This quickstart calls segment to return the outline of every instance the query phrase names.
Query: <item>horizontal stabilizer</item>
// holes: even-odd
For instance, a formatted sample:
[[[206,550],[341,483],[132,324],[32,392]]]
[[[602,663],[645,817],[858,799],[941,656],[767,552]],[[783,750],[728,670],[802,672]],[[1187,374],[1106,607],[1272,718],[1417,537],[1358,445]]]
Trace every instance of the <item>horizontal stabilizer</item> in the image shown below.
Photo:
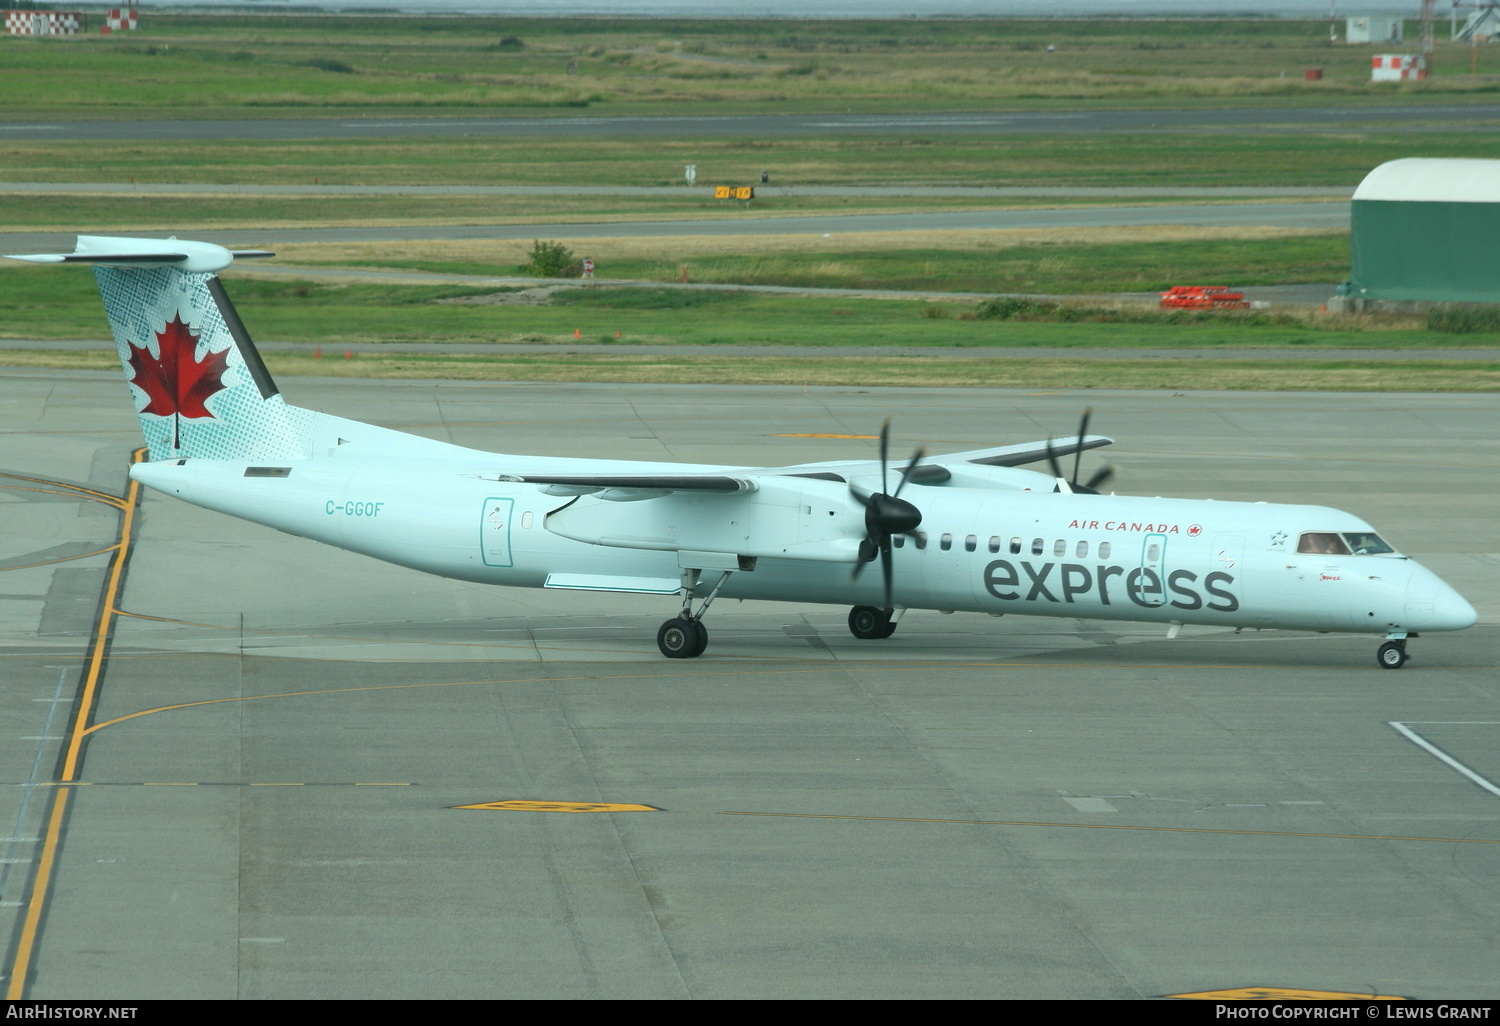
[[[6,255],[11,259],[48,264],[89,263],[138,267],[168,267],[188,272],[211,273],[227,267],[236,259],[268,257],[275,253],[261,250],[232,251],[211,243],[178,240],[174,238],[164,240],[79,235],[73,253],[57,254],[24,254]]]

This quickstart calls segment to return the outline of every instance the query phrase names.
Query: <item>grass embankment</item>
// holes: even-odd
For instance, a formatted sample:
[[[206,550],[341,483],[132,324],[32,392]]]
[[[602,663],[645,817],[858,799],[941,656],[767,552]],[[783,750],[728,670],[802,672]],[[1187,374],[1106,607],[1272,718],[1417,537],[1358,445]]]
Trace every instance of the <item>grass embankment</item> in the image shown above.
[[[158,116],[191,110],[215,117],[285,115],[332,108],[358,113],[597,111],[636,113],[672,106],[694,112],[964,110],[1106,102],[1117,105],[1325,102],[1332,97],[1359,103],[1435,94],[1459,98],[1496,89],[1492,77],[1454,74],[1419,83],[1371,84],[1367,48],[1330,45],[1324,20],[891,19],[886,21],[533,19],[460,17],[194,15],[148,10],[137,32],[44,41],[2,38],[9,116]],[[1467,70],[1470,48],[1441,43],[1438,67]],[[1303,81],[1307,67],[1323,68],[1322,81]],[[1485,56],[1482,71],[1495,72],[1495,57]]]

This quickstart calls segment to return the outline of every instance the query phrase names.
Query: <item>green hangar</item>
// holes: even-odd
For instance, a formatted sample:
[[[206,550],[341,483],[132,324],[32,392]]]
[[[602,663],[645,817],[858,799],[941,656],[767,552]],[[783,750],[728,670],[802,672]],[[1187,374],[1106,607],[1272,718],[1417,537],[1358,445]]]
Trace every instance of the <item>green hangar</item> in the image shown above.
[[[1368,174],[1356,190],[1351,203],[1351,280],[1339,290],[1354,300],[1432,303],[1500,303],[1500,160],[1409,158],[1384,163]]]

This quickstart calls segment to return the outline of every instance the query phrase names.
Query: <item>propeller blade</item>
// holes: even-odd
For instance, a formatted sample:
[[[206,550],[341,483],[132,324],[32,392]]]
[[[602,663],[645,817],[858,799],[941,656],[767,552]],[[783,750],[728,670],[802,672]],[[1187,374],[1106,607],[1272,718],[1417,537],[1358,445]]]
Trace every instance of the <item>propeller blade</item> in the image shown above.
[[[1094,473],[1086,483],[1085,487],[1093,491],[1097,492],[1100,487],[1112,479],[1115,473],[1114,469],[1110,466],[1106,465]]]
[[[910,461],[901,473],[901,478],[894,493],[892,494],[892,498],[898,497],[901,491],[905,486],[910,478],[911,472],[926,455],[924,448],[919,447],[915,452]]]
[[[1070,481],[1073,485],[1077,485],[1080,466],[1083,439],[1087,431],[1092,412],[1090,408],[1086,408],[1083,413],[1078,431],[1077,442],[1079,448],[1075,449],[1075,463]]]
[[[889,489],[887,475],[889,436],[891,422],[888,417],[882,425],[879,441],[879,457],[881,468],[882,481],[881,488],[882,493],[889,494]]]
[[[1047,461],[1054,477],[1060,480],[1064,478],[1064,474],[1058,462],[1053,444],[1053,440],[1050,435],[1047,440],[1046,447]]]

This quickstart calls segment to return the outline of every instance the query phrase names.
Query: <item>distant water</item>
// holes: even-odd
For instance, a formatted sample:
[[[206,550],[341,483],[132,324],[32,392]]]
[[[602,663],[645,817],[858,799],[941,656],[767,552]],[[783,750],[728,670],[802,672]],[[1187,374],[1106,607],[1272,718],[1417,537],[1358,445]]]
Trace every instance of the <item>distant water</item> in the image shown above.
[[[742,0],[710,8],[701,0],[445,0],[150,0],[149,8],[177,7],[258,9],[313,8],[330,11],[377,11],[436,13],[470,13],[524,17],[595,15],[632,17],[821,18],[889,18],[934,16],[1037,17],[1064,16],[1222,16],[1247,15],[1308,18],[1328,17],[1330,0],[1061,0],[758,0]],[[1378,14],[1415,14],[1416,0],[1408,2],[1343,0],[1337,4],[1339,16]]]

